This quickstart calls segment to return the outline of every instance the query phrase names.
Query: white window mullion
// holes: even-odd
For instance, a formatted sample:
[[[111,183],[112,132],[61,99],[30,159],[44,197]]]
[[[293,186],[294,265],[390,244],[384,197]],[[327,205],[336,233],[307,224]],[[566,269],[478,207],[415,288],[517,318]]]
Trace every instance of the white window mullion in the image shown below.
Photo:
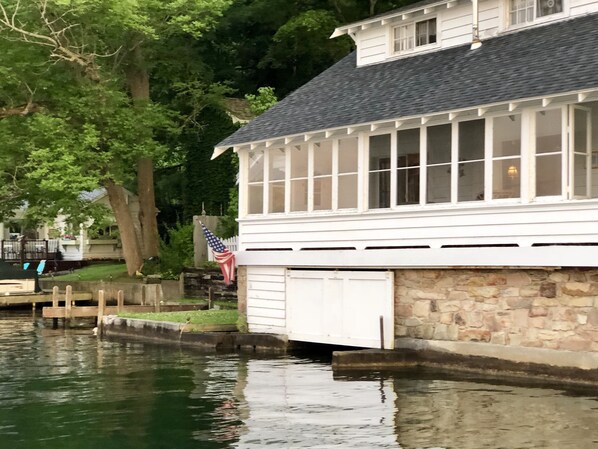
[[[397,134],[396,130],[390,134],[391,138],[390,144],[391,146],[390,174],[390,208],[396,207],[397,203],[397,139]]]
[[[423,126],[420,129],[420,205],[425,205],[427,196],[427,127]]]
[[[264,149],[264,174],[263,178],[264,182],[263,187],[263,201],[262,214],[268,214],[269,208],[269,202],[270,180],[270,155],[271,149]]]
[[[523,110],[521,117],[521,199],[522,203],[528,203],[535,198],[536,159],[535,150],[536,144],[535,121],[535,111]]]
[[[248,207],[249,177],[249,153],[246,151],[239,151],[238,155],[239,159],[239,204],[239,208],[238,212],[240,217],[244,217],[247,216]]]
[[[485,183],[484,188],[484,200],[487,202],[492,200],[493,186],[493,137],[494,127],[493,118],[487,118],[485,122],[485,147],[484,178]]]
[[[365,133],[361,132],[358,136],[358,211],[362,212],[366,210],[368,206],[369,169],[368,147],[367,146],[368,139]]]
[[[331,184],[332,194],[332,210],[334,211],[338,209],[338,181],[339,149],[339,140],[335,138],[332,142],[332,180]]]
[[[285,153],[285,213],[289,213],[291,210],[291,151],[291,147],[287,147],[284,149]]]
[[[307,206],[308,212],[313,212],[314,208],[314,145],[311,141],[308,144],[308,204]]]
[[[459,133],[458,135],[459,126],[458,122],[454,121],[451,124],[451,166],[451,203],[455,205],[458,201],[458,178],[459,166],[458,155]]]
[[[562,176],[562,195],[564,199],[570,199],[574,198],[575,190],[573,183],[574,181],[574,152],[572,126],[574,109],[571,107],[563,106],[562,111],[562,131],[561,135],[562,139]]]

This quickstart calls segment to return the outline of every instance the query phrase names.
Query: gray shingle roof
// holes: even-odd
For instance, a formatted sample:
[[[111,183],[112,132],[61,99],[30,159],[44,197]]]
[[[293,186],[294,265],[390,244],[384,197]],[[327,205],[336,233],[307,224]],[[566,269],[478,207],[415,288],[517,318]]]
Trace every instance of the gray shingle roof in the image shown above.
[[[331,128],[426,114],[598,87],[598,13],[517,32],[486,40],[480,49],[473,50],[467,45],[363,67],[355,67],[355,54],[349,55],[291,94],[271,109],[240,129],[216,146],[223,147]]]

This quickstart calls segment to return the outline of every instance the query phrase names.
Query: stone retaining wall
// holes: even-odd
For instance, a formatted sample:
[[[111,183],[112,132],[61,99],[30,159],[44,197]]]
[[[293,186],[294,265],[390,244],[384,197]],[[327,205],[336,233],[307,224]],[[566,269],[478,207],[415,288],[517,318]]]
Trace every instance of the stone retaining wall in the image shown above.
[[[395,270],[395,332],[397,337],[409,337],[429,340],[486,342],[500,345],[578,351],[598,352],[598,269],[529,270],[501,269],[497,270],[463,269],[431,269],[427,270]]]
[[[185,268],[182,274],[183,292],[185,298],[208,298],[209,288],[212,288],[214,299],[220,299],[233,301],[237,299],[237,286],[235,282],[228,286],[225,285],[223,276],[219,268],[214,269],[194,268]]]

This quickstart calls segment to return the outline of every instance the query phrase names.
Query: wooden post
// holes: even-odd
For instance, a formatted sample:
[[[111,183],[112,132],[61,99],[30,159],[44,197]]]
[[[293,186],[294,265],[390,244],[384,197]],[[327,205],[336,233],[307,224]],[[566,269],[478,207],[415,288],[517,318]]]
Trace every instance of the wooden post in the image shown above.
[[[208,292],[208,309],[212,309],[213,307],[213,288],[211,287],[209,287]]]
[[[99,290],[98,293],[98,310],[97,321],[98,335],[102,336],[103,322],[103,318],[105,311],[106,303],[105,294],[104,290]]]
[[[59,304],[59,298],[58,300],[59,291],[59,287],[55,285],[52,289],[52,306],[53,308],[57,308]],[[58,326],[58,318],[53,318],[53,323],[52,328],[57,330]]]
[[[384,330],[383,317],[381,314],[379,318],[380,332],[380,345],[382,350],[384,350]]]
[[[72,286],[68,285],[66,286],[65,301],[65,318],[64,322],[65,326],[70,323],[72,315]]]
[[[117,313],[119,313],[123,311],[124,307],[124,294],[123,290],[118,290],[117,295]]]

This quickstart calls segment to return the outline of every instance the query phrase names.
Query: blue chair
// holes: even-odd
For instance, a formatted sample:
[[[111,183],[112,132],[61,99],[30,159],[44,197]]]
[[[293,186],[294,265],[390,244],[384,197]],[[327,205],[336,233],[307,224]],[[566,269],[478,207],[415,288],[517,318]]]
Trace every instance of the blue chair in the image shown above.
[[[44,270],[46,262],[46,260],[41,260],[37,267],[37,274],[41,276]]]
[[[28,262],[26,263],[24,263],[23,266],[23,270],[27,270],[29,267],[30,263]]]

